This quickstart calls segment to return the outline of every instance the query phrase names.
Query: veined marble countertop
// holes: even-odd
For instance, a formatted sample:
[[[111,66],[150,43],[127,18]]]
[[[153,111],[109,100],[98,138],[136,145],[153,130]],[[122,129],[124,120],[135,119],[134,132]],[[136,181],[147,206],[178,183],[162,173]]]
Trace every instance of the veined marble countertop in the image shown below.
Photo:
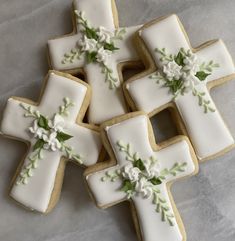
[[[7,195],[9,184],[19,162],[26,149],[22,143],[0,137],[0,241],[7,241],[133,241],[137,240],[128,203],[124,203],[106,210],[98,210],[90,199],[83,183],[82,175],[83,169],[69,163],[66,170],[64,183],[60,201],[52,213],[46,216],[27,211],[17,205]],[[71,17],[71,0],[0,0],[0,118],[7,98],[13,95],[26,97],[36,100],[39,94],[42,81],[48,70],[46,54],[46,43],[48,39],[68,33],[72,30]],[[197,176],[180,181],[173,185],[172,193],[185,225],[188,241],[235,241],[235,149],[222,157],[207,162],[200,165],[200,172]],[[154,18],[173,13],[178,14],[184,25],[194,47],[208,40],[222,37],[235,60],[235,0],[130,0],[126,1],[117,0],[121,26],[125,26],[143,23]],[[235,82],[233,81],[217,88],[212,91],[212,97],[235,138]],[[165,112],[152,121],[160,141],[175,134],[170,122],[166,122],[162,120],[168,116]]]

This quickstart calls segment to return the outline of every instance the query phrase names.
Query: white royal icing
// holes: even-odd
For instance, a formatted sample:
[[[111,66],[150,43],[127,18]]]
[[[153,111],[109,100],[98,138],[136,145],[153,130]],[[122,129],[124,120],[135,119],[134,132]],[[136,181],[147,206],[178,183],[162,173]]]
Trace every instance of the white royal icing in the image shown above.
[[[132,43],[132,34],[138,30],[140,26],[131,27],[125,28],[126,32],[123,37],[123,40],[115,42],[115,47],[120,49],[111,53],[110,55],[109,51],[99,50],[98,59],[99,62],[105,62],[113,72],[112,73],[113,77],[117,79],[116,89],[109,90],[108,84],[105,80],[105,75],[101,72],[100,63],[93,63],[87,64],[83,55],[80,59],[70,63],[63,64],[61,60],[63,59],[65,54],[75,47],[81,37],[81,33],[79,32],[80,26],[78,25],[75,35],[68,36],[48,41],[50,60],[53,69],[60,70],[84,69],[87,81],[91,86],[93,91],[90,107],[88,111],[88,119],[90,123],[99,124],[104,121],[127,112],[127,108],[124,99],[120,81],[121,79],[118,72],[118,64],[125,61],[138,60],[138,57]],[[112,0],[78,0],[74,2],[75,9],[80,12],[84,12],[86,18],[92,26],[99,29],[99,39],[109,41],[116,28],[114,21],[112,6]],[[81,41],[83,48],[87,50],[95,47],[95,42],[92,40],[86,40],[82,39]]]
[[[205,92],[205,98],[210,101],[211,107],[217,111],[212,113],[204,114],[203,110],[198,104],[198,99],[190,92],[179,98],[177,98],[175,102],[180,113],[197,154],[200,159],[204,159],[216,154],[229,147],[234,144],[234,140],[217,110],[206,86],[207,83],[229,75],[234,73],[234,65],[230,55],[223,42],[219,40],[212,43],[206,47],[199,50],[195,55],[197,59],[188,59],[187,64],[195,73],[198,59],[202,62],[212,60],[219,65],[207,78],[205,83],[197,87],[200,91]],[[179,21],[176,15],[172,15],[143,29],[138,33],[145,43],[155,62],[158,67],[162,68],[163,64],[160,60],[161,55],[154,50],[157,48],[166,48],[167,52],[173,54],[177,54],[180,48],[189,49],[191,48],[180,25]],[[151,76],[146,76],[139,79],[129,82],[126,87],[138,110],[142,110],[148,113],[150,113],[172,101],[173,97],[168,88],[163,87],[159,84],[149,78]],[[186,80],[193,84],[197,84],[191,75],[185,76]],[[176,76],[179,72],[177,68],[171,68]],[[170,76],[172,73],[165,67],[164,71]]]
[[[138,180],[139,171],[130,165],[128,159],[120,150],[117,144],[120,140],[130,143],[132,148],[136,151],[138,151],[138,155],[144,160],[153,157],[159,161],[159,164],[150,168],[147,163],[147,169],[152,176],[151,172],[158,173],[161,164],[161,169],[169,168],[177,161],[186,163],[187,165],[184,172],[180,173],[176,178],[190,175],[195,171],[195,166],[190,153],[190,149],[186,141],[183,140],[169,146],[158,151],[153,151],[149,141],[148,124],[148,118],[143,115],[139,115],[139,116],[131,118],[122,122],[106,128],[107,137],[114,152],[117,162],[117,166],[112,167],[102,171],[91,174],[86,177],[89,187],[99,207],[108,206],[122,201],[127,198],[125,192],[121,191],[122,182],[120,178],[114,181],[101,181],[105,173],[122,169],[125,177],[130,180]],[[131,196],[136,209],[143,241],[182,241],[183,239],[180,229],[177,223],[173,226],[169,226],[166,222],[162,222],[161,215],[155,211],[156,207],[149,197],[153,194],[149,188],[145,188],[146,180],[141,179],[136,186],[136,192],[140,194],[140,195]],[[162,184],[158,186],[161,191],[162,195],[166,200],[171,212],[174,213],[172,207],[169,197],[166,185],[167,182],[174,181],[176,177],[171,176],[171,177],[164,180]]]
[[[52,128],[58,131],[66,128],[66,133],[74,137],[66,141],[69,146],[73,147],[75,152],[81,154],[84,166],[89,166],[96,163],[98,159],[101,147],[101,142],[98,133],[88,128],[76,123],[77,118],[87,92],[87,87],[84,85],[75,81],[58,75],[53,73],[50,73],[45,90],[39,105],[35,108],[46,116],[53,119],[48,123]],[[53,189],[57,171],[62,155],[60,151],[55,151],[59,147],[55,140],[54,136],[48,136],[45,138],[50,138],[50,144],[46,147],[53,150],[51,151],[43,150],[43,158],[39,161],[38,166],[34,171],[32,176],[29,180],[27,184],[13,185],[10,195],[18,202],[31,209],[41,212],[46,212]],[[21,139],[30,143],[31,146],[29,152],[25,158],[23,168],[28,162],[28,158],[32,152],[32,148],[35,143],[35,139],[31,137],[41,136],[45,133],[35,124],[31,118],[24,117],[25,111],[20,105],[22,102],[11,97],[8,101],[4,114],[1,126],[1,131],[6,135]],[[64,96],[69,97],[76,104],[69,111],[69,115],[66,117],[50,116],[54,113],[58,113],[58,106],[62,103]]]

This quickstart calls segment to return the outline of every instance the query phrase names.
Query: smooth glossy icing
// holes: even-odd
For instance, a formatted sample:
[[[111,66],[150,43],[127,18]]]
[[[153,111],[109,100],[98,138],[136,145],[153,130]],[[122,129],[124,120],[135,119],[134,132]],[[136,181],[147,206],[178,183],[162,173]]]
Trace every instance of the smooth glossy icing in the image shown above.
[[[109,206],[115,203],[121,202],[127,198],[125,193],[120,190],[122,183],[121,179],[116,180],[113,182],[103,182],[101,181],[106,172],[108,171],[112,172],[125,166],[128,162],[125,155],[120,151],[117,142],[122,139],[126,143],[131,143],[132,148],[136,151],[138,151],[139,156],[143,159],[147,159],[151,156],[158,160],[162,168],[170,168],[176,161],[185,162],[187,165],[184,172],[179,174],[177,178],[192,174],[195,170],[195,166],[190,153],[190,148],[185,140],[180,141],[158,151],[153,151],[149,141],[148,124],[148,118],[144,115],[139,115],[139,116],[128,119],[120,123],[109,126],[106,130],[107,136],[117,161],[117,165],[108,169],[91,174],[86,177],[90,189],[99,207]],[[140,196],[133,196],[132,198],[137,212],[137,216],[143,241],[179,241],[183,239],[180,229],[176,222],[174,226],[170,226],[161,220],[161,216],[155,210],[156,208],[151,199],[145,199]],[[169,177],[162,184],[158,186],[161,190],[163,196],[166,200],[172,212],[173,212],[166,185],[167,182],[176,180],[176,177]]]
[[[126,28],[126,33],[123,37],[123,41],[118,41],[116,45],[120,49],[112,53],[112,54],[108,59],[108,65],[113,71],[112,75],[118,80],[117,88],[110,90],[107,85],[104,75],[101,71],[99,64],[95,63],[87,64],[83,57],[72,63],[63,64],[61,60],[64,58],[64,54],[70,51],[81,37],[81,33],[79,33],[79,24],[76,30],[77,34],[48,41],[50,60],[53,69],[60,70],[75,70],[81,69],[85,70],[87,82],[91,85],[93,92],[90,107],[88,111],[88,118],[90,123],[100,124],[104,121],[127,112],[127,110],[120,84],[121,77],[119,76],[118,69],[118,64],[126,61],[137,60],[138,58],[132,44],[132,35],[141,26],[130,27]],[[97,28],[101,26],[113,31],[116,29],[114,22],[114,19],[112,5],[112,0],[78,0],[74,2],[75,9],[80,12],[84,12],[91,25]]]
[[[207,88],[206,84],[199,87],[206,93],[206,98],[210,101],[211,105],[216,111],[212,113],[204,114],[202,108],[198,106],[198,100],[190,93],[186,94],[182,97],[178,98],[175,102],[183,120],[198,157],[201,159],[207,158],[220,152],[234,144],[234,140],[216,108]],[[154,50],[157,48],[165,48],[172,54],[177,54],[180,48],[189,49],[191,48],[183,31],[176,15],[171,15],[139,31],[139,35],[143,40],[152,56],[157,66],[162,68],[162,64],[160,60],[160,55]],[[172,101],[173,96],[168,90],[149,78],[151,76],[147,76],[134,80],[127,84],[126,87],[138,110],[142,110],[148,113],[154,113],[154,111]],[[207,78],[207,82],[211,82],[229,75],[234,74],[234,65],[230,55],[224,44],[220,39],[203,48],[196,52],[198,59],[202,62],[212,60],[220,66],[214,70]]]
[[[42,113],[50,118],[52,114],[58,112],[58,107],[62,102],[64,96],[66,96],[73,100],[75,106],[69,110],[69,115],[65,118],[66,132],[67,133],[74,137],[65,142],[74,148],[74,151],[81,154],[84,166],[89,166],[96,163],[98,159],[101,147],[101,143],[98,132],[92,130],[76,123],[78,115],[82,107],[87,91],[87,87],[84,85],[73,80],[51,73],[49,76],[45,90],[40,103],[36,108]],[[31,209],[41,212],[46,212],[53,189],[56,175],[62,155],[60,152],[44,151],[43,153],[44,157],[40,161],[37,168],[34,172],[33,176],[26,185],[13,185],[10,195],[18,202]],[[11,97],[8,101],[4,114],[1,126],[1,131],[6,135],[29,142],[31,146],[29,152],[25,158],[23,166],[28,163],[28,157],[32,152],[32,148],[35,143],[35,139],[33,139],[29,132],[29,127],[32,126],[33,119],[24,117],[25,110],[20,105],[21,101]]]

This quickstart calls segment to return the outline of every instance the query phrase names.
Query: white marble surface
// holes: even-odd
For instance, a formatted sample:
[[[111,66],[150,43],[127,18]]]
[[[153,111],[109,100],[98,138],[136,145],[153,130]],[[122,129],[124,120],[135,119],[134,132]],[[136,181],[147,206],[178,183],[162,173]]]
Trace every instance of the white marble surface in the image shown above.
[[[128,204],[122,204],[107,210],[98,210],[91,201],[84,187],[82,177],[82,170],[74,165],[68,165],[61,198],[56,208],[51,214],[44,216],[26,211],[18,206],[8,198],[7,193],[10,181],[19,161],[26,150],[23,144],[0,137],[0,241],[93,241],[133,241],[137,240],[130,213]],[[67,33],[71,31],[71,21],[70,12],[71,0],[0,0],[0,118],[7,98],[12,95],[23,96],[36,100],[39,92],[43,77],[47,73],[46,44],[47,39]],[[200,172],[198,176],[179,182],[173,186],[173,195],[184,222],[189,241],[235,241],[235,150],[218,159],[202,164]],[[193,45],[196,46],[209,39],[221,37],[226,43],[235,60],[235,36],[234,32],[235,20],[234,16],[235,8],[235,0],[130,0],[126,1],[118,0],[117,3],[120,15],[120,21],[122,25],[132,25],[141,23],[156,17],[175,12],[179,15],[186,28]],[[235,137],[235,82],[231,82],[212,91],[213,97],[232,133]],[[157,133],[161,140],[172,135],[174,131],[170,123],[163,121],[167,114],[162,114],[153,122]]]

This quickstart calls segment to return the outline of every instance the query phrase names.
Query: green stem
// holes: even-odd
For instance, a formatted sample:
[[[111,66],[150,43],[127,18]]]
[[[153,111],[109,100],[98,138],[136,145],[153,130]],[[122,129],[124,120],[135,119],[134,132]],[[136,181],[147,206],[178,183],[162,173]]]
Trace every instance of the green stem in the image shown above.
[[[198,103],[200,107],[201,105],[204,109],[204,113],[208,113],[208,111],[213,112],[217,111],[212,107],[210,106],[211,102],[210,100],[206,100],[204,96],[205,96],[205,92],[202,92],[198,91],[195,87],[192,91],[193,95],[197,97],[198,99]]]
[[[119,148],[120,151],[125,153],[127,155],[126,159],[133,162],[137,161],[139,159],[138,154],[137,152],[133,153],[131,152],[131,148],[129,143],[125,145],[125,144],[120,141],[118,141],[117,144]]]
[[[25,103],[20,103],[20,105],[25,111],[26,109],[26,113],[23,115],[26,117],[32,117],[36,119],[39,119],[40,117],[40,112],[33,109],[33,107],[29,105],[23,104]]]
[[[79,11],[75,10],[75,14],[77,18],[77,23],[81,24],[84,29],[89,28],[88,20],[82,17],[82,12],[77,12]]]
[[[65,152],[67,158],[70,159],[71,159],[79,163],[79,164],[83,164],[83,161],[80,155],[75,153],[71,147],[63,143],[62,144],[61,150]]]
[[[73,107],[74,105],[74,103],[67,97],[63,99],[64,103],[64,104],[59,107],[59,114],[61,115],[68,116],[69,112],[68,113],[69,108]]]
[[[74,60],[79,60],[81,56],[84,53],[77,47],[76,47],[72,49],[71,48],[70,52],[64,54],[64,59],[62,59],[61,63],[64,64],[69,63],[73,63],[76,61]]]
[[[113,76],[113,70],[109,68],[109,67],[104,64],[102,64],[102,73],[104,73],[105,77],[105,82],[108,82],[109,84],[109,88],[112,89],[117,88],[118,80],[118,79]]]
[[[153,202],[156,206],[156,212],[161,214],[161,219],[164,223],[166,221],[168,222],[170,226],[174,226],[174,224],[173,219],[175,218],[173,214],[171,213],[170,208],[168,205],[166,200],[162,197],[161,192],[160,190],[155,188],[154,190],[153,188],[154,193]]]
[[[170,169],[166,168],[165,169],[161,171],[159,178],[162,180],[165,180],[167,176],[175,176],[178,174],[176,173],[184,172],[185,170],[186,165],[187,167],[187,163],[185,162],[181,164],[180,165],[177,161]]]
[[[116,170],[112,172],[110,171],[105,172],[105,174],[101,179],[102,182],[104,182],[108,180],[112,181],[110,182],[114,182],[121,176],[121,172],[120,170]]]
[[[39,148],[34,152],[32,154],[29,158],[29,163],[25,165],[20,174],[18,179],[16,183],[18,185],[22,184],[26,184],[28,183],[28,179],[33,176],[33,170],[37,168],[37,163],[42,157],[42,153],[41,153],[43,148]]]
[[[164,48],[160,49],[156,48],[155,51],[156,52],[160,54],[161,56],[160,60],[161,62],[166,61],[170,62],[174,60],[174,57],[171,53],[170,55],[166,53],[166,49]]]

